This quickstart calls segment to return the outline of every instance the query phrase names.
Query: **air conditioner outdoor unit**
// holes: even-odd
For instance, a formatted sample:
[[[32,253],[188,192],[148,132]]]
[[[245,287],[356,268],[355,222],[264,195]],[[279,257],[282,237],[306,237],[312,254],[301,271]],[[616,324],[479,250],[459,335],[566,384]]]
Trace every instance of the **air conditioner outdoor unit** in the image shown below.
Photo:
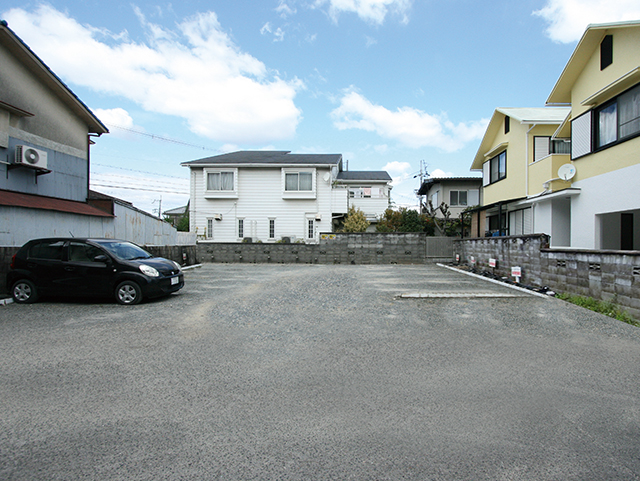
[[[214,214],[214,220],[221,221],[222,219],[222,214]]]
[[[15,153],[15,164],[19,164],[28,167],[39,169],[47,169],[47,152],[23,145],[17,145]]]

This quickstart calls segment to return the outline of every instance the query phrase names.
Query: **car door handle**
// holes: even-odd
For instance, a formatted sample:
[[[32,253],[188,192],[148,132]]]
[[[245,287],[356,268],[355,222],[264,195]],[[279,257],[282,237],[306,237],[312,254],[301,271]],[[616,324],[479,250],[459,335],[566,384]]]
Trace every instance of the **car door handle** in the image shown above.
[[[65,271],[69,271],[70,272],[75,270],[75,268],[70,266],[66,266],[64,269]]]

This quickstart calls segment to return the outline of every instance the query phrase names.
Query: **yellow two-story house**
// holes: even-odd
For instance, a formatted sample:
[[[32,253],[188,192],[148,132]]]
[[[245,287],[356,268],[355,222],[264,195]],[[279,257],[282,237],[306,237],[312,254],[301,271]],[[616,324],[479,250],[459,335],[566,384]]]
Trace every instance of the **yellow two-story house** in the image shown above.
[[[483,171],[482,191],[482,206],[473,213],[471,235],[475,237],[505,235],[521,235],[536,232],[534,209],[528,199],[551,191],[554,187],[557,167],[569,161],[569,139],[551,139],[571,110],[567,107],[553,108],[542,107],[540,108],[498,108],[494,112],[473,162],[471,170]]]
[[[547,105],[570,105],[571,111],[556,133],[556,137],[571,136],[571,161],[575,174],[571,180],[571,187],[578,193],[570,198],[570,247],[623,250],[640,249],[640,21],[592,25],[588,27],[547,100]]]
[[[545,233],[551,236],[551,246],[593,249],[640,250],[640,21],[592,25],[588,27],[547,100],[547,107],[535,109],[496,109],[471,168],[483,171],[483,205],[474,215],[474,235],[515,235],[533,233]]]

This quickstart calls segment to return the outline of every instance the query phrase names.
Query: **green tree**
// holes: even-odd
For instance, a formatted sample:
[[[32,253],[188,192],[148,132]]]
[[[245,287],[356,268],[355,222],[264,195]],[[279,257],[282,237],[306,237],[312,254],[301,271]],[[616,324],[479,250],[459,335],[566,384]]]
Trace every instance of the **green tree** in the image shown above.
[[[349,210],[342,227],[341,232],[365,232],[371,223],[366,219],[365,214],[359,209],[352,206]]]
[[[388,208],[380,218],[376,230],[379,232],[424,232],[428,235],[433,235],[435,227],[434,222],[430,219],[414,210],[405,208],[401,208],[396,211]]]
[[[180,218],[176,225],[177,232],[178,231],[185,232],[189,232],[189,227],[190,223],[189,220],[189,215],[187,212],[187,214]]]
[[[402,214],[398,211],[388,208],[384,213],[379,219],[376,228],[377,232],[398,232],[402,223]]]

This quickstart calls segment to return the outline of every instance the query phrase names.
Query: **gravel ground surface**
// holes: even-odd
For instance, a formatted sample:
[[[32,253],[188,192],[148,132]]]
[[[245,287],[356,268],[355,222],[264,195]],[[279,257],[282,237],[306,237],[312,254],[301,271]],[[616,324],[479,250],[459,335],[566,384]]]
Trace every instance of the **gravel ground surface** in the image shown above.
[[[640,479],[640,329],[556,300],[536,297],[436,266],[208,265],[186,272],[186,288],[171,297],[129,307],[98,301],[47,300],[37,304],[0,306],[0,480],[57,479],[219,479],[223,480],[276,479],[459,480]],[[444,297],[399,298],[400,294],[440,294]]]

